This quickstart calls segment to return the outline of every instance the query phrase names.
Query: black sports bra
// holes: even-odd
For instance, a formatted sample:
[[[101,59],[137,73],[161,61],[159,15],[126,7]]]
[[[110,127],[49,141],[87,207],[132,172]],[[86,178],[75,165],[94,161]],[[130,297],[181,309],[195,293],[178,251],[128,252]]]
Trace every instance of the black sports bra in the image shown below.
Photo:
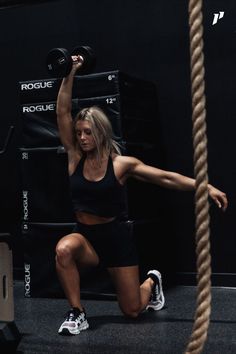
[[[70,177],[70,181],[72,200],[74,211],[82,211],[99,216],[108,217],[120,216],[126,209],[126,187],[119,183],[114,173],[112,158],[109,156],[107,168],[105,175],[100,181],[91,181],[86,179],[83,174],[83,170],[85,157],[82,157],[74,173]]]

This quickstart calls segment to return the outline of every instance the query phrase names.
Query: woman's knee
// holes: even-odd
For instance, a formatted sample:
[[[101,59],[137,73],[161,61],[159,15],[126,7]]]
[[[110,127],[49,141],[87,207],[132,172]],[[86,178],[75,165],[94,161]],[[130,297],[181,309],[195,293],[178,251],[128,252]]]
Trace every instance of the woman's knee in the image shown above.
[[[127,306],[128,305],[124,306],[120,305],[121,311],[123,312],[124,316],[130,318],[135,318],[133,319],[137,318],[141,311],[141,303],[136,303],[138,304],[134,304]]]
[[[78,250],[82,246],[80,241],[77,242],[75,247],[75,244],[69,237],[66,237],[59,241],[56,247],[56,261],[62,265],[64,265],[72,260],[73,260],[75,252],[75,248]]]

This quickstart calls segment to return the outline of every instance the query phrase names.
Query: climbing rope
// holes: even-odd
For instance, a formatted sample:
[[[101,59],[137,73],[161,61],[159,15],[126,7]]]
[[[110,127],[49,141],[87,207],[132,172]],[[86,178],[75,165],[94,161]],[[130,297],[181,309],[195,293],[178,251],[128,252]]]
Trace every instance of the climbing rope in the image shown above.
[[[205,117],[206,117],[204,88],[205,90],[204,75],[203,36],[202,15],[202,0],[189,0],[189,16],[191,67],[192,112],[193,132],[194,162],[194,170],[196,182],[195,202],[196,228],[196,241],[197,287],[197,298],[194,322],[192,332],[185,354],[198,354],[202,352],[207,335],[210,320],[211,304],[211,263],[209,233],[209,211],[208,196],[207,153],[207,147],[206,126]]]

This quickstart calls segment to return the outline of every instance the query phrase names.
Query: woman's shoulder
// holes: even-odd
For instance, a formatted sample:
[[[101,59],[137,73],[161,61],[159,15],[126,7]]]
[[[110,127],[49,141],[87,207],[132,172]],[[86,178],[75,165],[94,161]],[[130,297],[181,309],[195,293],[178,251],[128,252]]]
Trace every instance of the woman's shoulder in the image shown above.
[[[123,170],[127,170],[131,168],[141,161],[137,159],[138,158],[132,156],[124,155],[112,154],[113,165],[119,167],[117,168],[122,168]]]
[[[119,180],[121,184],[124,184],[126,180],[130,175],[131,172],[137,165],[138,164],[142,162],[136,158],[132,156],[120,155],[115,154],[112,156],[113,162],[114,170],[118,180]]]
[[[127,155],[119,155],[114,153],[111,157],[112,157],[113,162],[115,162],[123,164],[128,164],[137,163],[135,162],[139,161],[136,157]]]

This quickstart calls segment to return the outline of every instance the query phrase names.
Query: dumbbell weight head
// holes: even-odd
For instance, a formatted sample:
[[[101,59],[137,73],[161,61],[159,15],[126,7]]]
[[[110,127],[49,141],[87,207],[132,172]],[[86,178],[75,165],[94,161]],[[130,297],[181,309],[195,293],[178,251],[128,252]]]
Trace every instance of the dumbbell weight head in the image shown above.
[[[96,58],[94,53],[92,49],[88,46],[77,46],[79,47],[75,47],[71,53],[71,56],[78,56],[78,55],[82,56],[84,60],[82,66],[79,68],[78,73],[80,75],[88,74],[92,72],[95,66],[96,62]]]
[[[57,77],[66,77],[70,72],[72,68],[73,63],[72,56],[78,56],[78,55],[82,56],[84,60],[82,65],[79,69],[79,75],[89,74],[94,68],[96,63],[96,59],[93,50],[88,46],[79,46],[74,48],[71,54],[64,48],[54,48],[50,50],[47,56],[46,63],[48,72],[53,75]]]
[[[71,56],[67,50],[63,48],[52,48],[54,49],[50,50],[47,56],[46,63],[49,73],[57,77],[59,76],[63,77],[67,76],[70,72],[72,67],[72,60]]]

